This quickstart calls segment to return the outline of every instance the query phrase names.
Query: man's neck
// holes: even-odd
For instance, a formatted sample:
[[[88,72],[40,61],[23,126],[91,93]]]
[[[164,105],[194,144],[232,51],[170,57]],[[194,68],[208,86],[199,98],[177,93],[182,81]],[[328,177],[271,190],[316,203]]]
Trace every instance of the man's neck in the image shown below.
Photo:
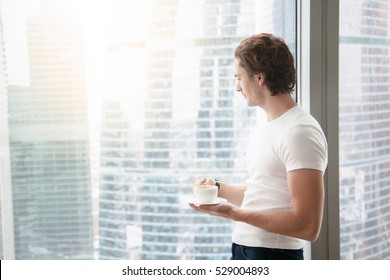
[[[274,96],[269,95],[267,99],[267,101],[263,109],[266,113],[267,117],[267,121],[271,121],[276,119],[278,118],[286,112],[297,105],[296,103],[289,93],[284,93],[286,94],[278,94]]]

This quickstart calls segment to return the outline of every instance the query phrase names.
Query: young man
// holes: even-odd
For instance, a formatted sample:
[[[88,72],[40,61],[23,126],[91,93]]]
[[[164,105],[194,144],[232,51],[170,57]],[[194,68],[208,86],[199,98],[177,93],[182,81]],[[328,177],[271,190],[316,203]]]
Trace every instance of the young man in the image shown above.
[[[314,241],[318,238],[323,214],[324,187],[323,176],[327,163],[327,143],[321,127],[315,119],[296,104],[291,95],[295,85],[296,75],[293,56],[283,40],[272,35],[263,33],[243,40],[235,50],[235,76],[237,80],[236,91],[244,96],[249,107],[258,106],[265,111],[267,119],[266,123],[255,127],[249,137],[246,160],[248,175],[245,186],[234,186],[218,181],[219,189],[218,196],[227,199],[229,204],[190,206],[193,208],[211,215],[226,217],[237,222],[232,237],[232,259],[303,259],[303,240]],[[204,183],[206,178],[196,181],[197,186]]]

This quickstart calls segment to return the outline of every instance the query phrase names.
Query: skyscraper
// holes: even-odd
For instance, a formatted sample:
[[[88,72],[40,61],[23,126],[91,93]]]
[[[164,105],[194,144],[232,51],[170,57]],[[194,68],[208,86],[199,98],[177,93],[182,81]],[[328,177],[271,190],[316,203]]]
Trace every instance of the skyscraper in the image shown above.
[[[110,48],[110,57],[122,56],[113,67],[123,69],[129,74],[122,77],[115,76],[107,85],[106,99],[103,108],[101,147],[100,226],[100,258],[165,259],[221,259],[229,257],[231,225],[229,221],[196,213],[186,203],[192,196],[192,185],[195,179],[204,176],[218,175],[231,182],[242,181],[245,177],[245,170],[242,163],[244,145],[236,145],[242,141],[255,119],[255,112],[237,101],[234,96],[233,48],[245,35],[253,33],[253,22],[246,22],[237,27],[243,18],[253,18],[253,2],[227,1],[215,2],[183,1],[172,0],[168,1],[150,1],[150,9],[146,11],[149,29],[145,39],[135,42],[122,42],[115,47]],[[112,86],[120,84],[128,90],[121,98],[115,98],[115,94],[119,89]],[[107,66],[107,74],[115,69]]]
[[[234,63],[234,49],[246,34],[254,34],[254,2],[227,1],[219,2],[205,0],[202,8],[203,34],[207,34],[206,38],[196,41],[201,51],[199,73],[200,88],[196,135],[196,161],[195,166],[200,177],[205,176],[213,176],[229,181],[242,181],[246,173],[242,165],[238,164],[240,159],[244,158],[245,145],[240,143],[248,132],[245,128],[250,126],[255,119],[255,111],[244,107],[238,108],[234,97],[238,94],[234,90],[235,84],[233,67]],[[202,227],[194,228],[193,253],[200,258],[215,258],[219,259],[228,257],[230,248],[231,223],[227,220],[220,220],[216,218],[201,218],[194,219],[194,223],[207,223]],[[253,20],[240,24],[241,20],[246,17]],[[207,226],[208,219],[212,223]],[[206,246],[198,246],[198,244],[206,244]]]
[[[11,158],[15,252],[15,259],[93,259],[93,248],[89,162],[86,96],[84,73],[83,44],[81,25],[74,17],[63,16],[57,1],[42,1],[39,14],[27,19],[26,25],[30,85],[25,86],[15,85],[8,85],[9,113],[9,127],[10,131],[9,142]]]
[[[341,0],[340,5],[340,140],[340,249],[341,259],[390,259],[390,156],[390,93],[390,0],[361,1]]]
[[[5,67],[6,67],[4,57],[3,31],[1,17],[1,12],[0,15],[0,125],[1,129],[0,138],[0,259],[10,259],[14,258],[13,226],[12,195],[10,167],[9,135],[8,128],[8,113],[7,106],[8,108]],[[4,241],[6,237],[8,241],[5,243]]]

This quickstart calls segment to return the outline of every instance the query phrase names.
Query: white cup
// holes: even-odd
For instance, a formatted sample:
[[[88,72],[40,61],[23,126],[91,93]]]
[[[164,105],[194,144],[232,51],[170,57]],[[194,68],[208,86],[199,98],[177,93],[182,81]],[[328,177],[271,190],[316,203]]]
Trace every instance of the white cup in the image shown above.
[[[195,199],[197,203],[204,204],[213,203],[217,197],[218,193],[218,187],[213,185],[202,185],[200,186],[195,186],[194,185],[193,190],[195,197]]]

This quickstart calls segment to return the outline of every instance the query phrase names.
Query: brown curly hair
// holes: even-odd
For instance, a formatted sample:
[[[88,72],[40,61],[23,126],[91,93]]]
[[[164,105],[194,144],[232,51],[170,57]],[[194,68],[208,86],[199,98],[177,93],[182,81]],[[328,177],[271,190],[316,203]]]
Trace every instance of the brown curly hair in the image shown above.
[[[279,93],[290,93],[293,91],[296,81],[296,73],[293,56],[283,39],[267,33],[262,33],[243,40],[238,46],[235,51],[235,56],[240,62],[240,66],[242,67],[251,75],[262,73],[265,75],[265,84],[273,96]]]

